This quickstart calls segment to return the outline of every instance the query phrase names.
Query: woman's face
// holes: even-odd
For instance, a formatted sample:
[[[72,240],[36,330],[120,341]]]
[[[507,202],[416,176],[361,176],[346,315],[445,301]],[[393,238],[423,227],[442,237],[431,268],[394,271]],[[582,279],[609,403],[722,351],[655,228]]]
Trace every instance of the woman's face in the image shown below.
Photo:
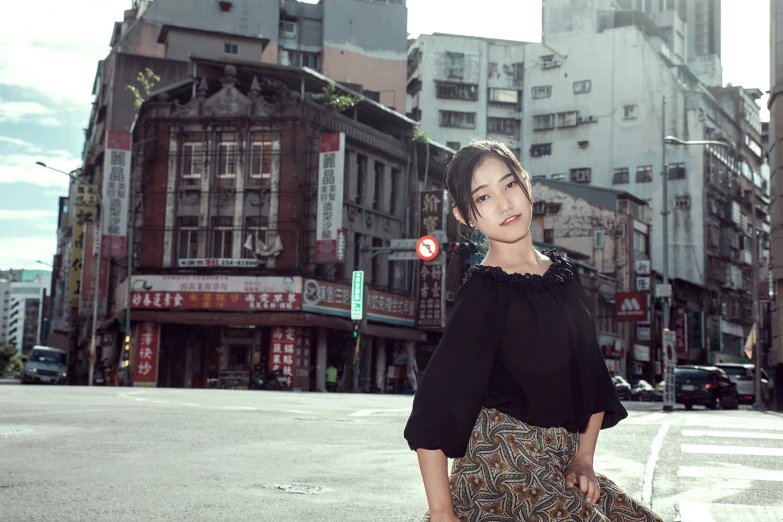
[[[470,222],[491,240],[506,243],[514,243],[528,236],[532,213],[532,205],[528,200],[523,189],[515,179],[507,164],[499,158],[491,155],[481,163],[474,173],[472,183],[472,196],[479,214],[468,220],[462,218],[455,209],[455,216],[462,222]]]

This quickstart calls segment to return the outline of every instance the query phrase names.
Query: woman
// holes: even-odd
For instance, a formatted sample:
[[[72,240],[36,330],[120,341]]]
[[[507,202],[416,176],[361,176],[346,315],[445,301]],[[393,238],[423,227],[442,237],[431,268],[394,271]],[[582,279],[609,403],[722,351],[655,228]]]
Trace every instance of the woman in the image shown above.
[[[593,459],[599,429],[612,427],[628,415],[615,392],[597,342],[588,302],[575,267],[552,250],[541,254],[534,249],[529,229],[532,216],[532,188],[527,174],[505,144],[483,140],[462,148],[447,167],[445,180],[458,222],[481,231],[489,239],[489,250],[481,265],[471,267],[459,292],[450,322],[423,376],[405,432],[410,447],[417,451],[432,522],[483,521],[663,521],[602,476],[594,474]],[[447,458],[455,458],[450,479],[447,475]]]

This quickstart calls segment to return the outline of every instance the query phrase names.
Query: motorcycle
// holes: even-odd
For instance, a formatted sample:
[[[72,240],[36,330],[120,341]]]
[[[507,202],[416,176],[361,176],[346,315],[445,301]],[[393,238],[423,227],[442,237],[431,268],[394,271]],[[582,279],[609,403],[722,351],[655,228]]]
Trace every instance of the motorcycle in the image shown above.
[[[252,373],[250,377],[249,389],[256,390],[281,390],[286,380],[279,369],[265,372],[262,365],[255,365]]]
[[[107,386],[106,382],[105,367],[103,361],[97,361],[95,364],[93,374],[93,385],[100,386]]]

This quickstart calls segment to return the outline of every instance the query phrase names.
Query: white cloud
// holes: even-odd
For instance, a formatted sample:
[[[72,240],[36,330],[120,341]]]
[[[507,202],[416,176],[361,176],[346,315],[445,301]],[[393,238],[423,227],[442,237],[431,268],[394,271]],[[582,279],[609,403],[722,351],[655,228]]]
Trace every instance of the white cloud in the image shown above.
[[[8,122],[13,123],[33,122],[45,126],[58,126],[63,123],[55,117],[52,110],[37,102],[23,101],[5,101],[0,98],[0,123]]]
[[[56,212],[49,210],[34,210],[30,209],[22,210],[16,210],[0,209],[0,220],[20,220],[31,221],[50,220],[58,214]]]
[[[35,261],[40,260],[46,262],[50,262],[56,251],[57,239],[53,231],[51,235],[28,237],[10,237],[0,236],[0,268],[14,268],[18,269],[23,268],[34,269],[42,267]]]
[[[68,177],[60,173],[38,166],[36,162],[41,161],[49,166],[66,172],[70,172],[80,166],[81,160],[65,151],[49,151],[45,153],[35,154],[35,150],[24,150],[17,153],[0,155],[0,184],[27,183],[45,187],[56,187],[66,192],[69,184]]]

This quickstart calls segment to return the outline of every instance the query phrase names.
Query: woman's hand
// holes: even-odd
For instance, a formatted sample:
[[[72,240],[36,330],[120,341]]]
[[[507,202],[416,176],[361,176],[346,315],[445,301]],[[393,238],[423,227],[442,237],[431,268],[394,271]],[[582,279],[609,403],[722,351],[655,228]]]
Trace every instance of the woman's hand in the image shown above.
[[[566,471],[566,480],[568,487],[578,487],[581,495],[583,495],[587,501],[594,504],[599,501],[600,493],[600,487],[594,471],[592,462],[587,459],[576,457],[569,466]]]

